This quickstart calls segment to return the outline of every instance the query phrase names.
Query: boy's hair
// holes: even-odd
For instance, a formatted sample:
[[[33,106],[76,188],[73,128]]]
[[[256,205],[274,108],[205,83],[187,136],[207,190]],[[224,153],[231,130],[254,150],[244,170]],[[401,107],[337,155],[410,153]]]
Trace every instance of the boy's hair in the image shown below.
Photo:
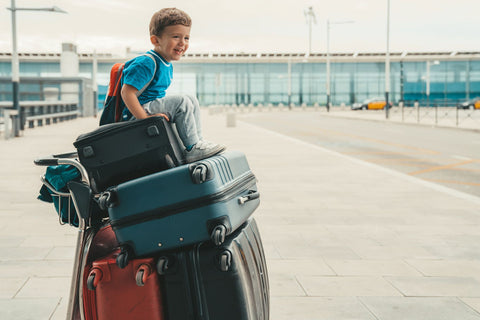
[[[149,27],[150,35],[160,36],[165,28],[165,27],[173,25],[183,25],[189,27],[192,25],[192,21],[189,15],[183,11],[179,9],[175,8],[164,8],[154,14],[151,19]]]

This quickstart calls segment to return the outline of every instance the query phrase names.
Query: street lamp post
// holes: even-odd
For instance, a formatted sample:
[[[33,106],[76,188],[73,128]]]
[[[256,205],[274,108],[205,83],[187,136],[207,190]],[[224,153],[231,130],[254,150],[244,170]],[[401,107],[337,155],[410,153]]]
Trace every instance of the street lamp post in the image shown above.
[[[20,130],[24,130],[24,120],[22,115],[20,111],[20,104],[19,85],[20,81],[19,76],[19,61],[17,47],[16,17],[16,11],[46,11],[50,12],[67,13],[55,6],[48,8],[22,8],[16,7],[15,0],[11,0],[11,7],[6,9],[11,10],[12,34],[12,60],[11,64],[12,72],[12,97],[13,109],[18,111],[19,117],[18,121],[20,121],[19,126]],[[20,134],[16,131],[15,135],[17,136]]]
[[[336,24],[341,24],[354,23],[354,21],[337,21],[331,22],[328,18],[327,21],[327,44],[326,65],[326,90],[327,100],[326,104],[327,112],[329,112],[330,108],[330,91],[331,93],[330,86],[331,77],[330,66],[330,31],[331,25]]]
[[[390,20],[390,0],[387,0],[387,27],[386,48],[385,69],[385,98],[386,102],[385,109],[385,114],[387,120],[389,117],[389,103],[390,81],[390,50],[389,46]]]
[[[308,50],[307,54],[308,56],[311,55],[312,51],[311,47],[312,39],[312,22],[316,24],[317,23],[315,14],[311,5],[309,8],[308,6],[308,10],[304,10],[304,14],[307,21],[307,23],[309,27],[309,37]]]

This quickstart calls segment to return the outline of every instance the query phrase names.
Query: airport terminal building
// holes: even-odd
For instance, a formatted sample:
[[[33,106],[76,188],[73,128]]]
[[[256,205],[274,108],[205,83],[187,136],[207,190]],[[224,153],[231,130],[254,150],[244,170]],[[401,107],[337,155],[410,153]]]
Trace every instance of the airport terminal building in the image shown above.
[[[323,53],[315,53],[308,55],[301,53],[188,53],[180,62],[174,62],[174,83],[169,91],[173,93],[189,93],[196,94],[202,105],[223,104],[252,105],[265,104],[325,105],[327,100],[326,90],[327,82],[327,55]],[[456,52],[390,52],[390,75],[391,81],[390,100],[396,103],[403,101],[408,106],[417,101],[422,105],[428,105],[451,106],[464,100],[480,96],[480,52]],[[328,56],[330,63],[330,100],[333,106],[348,105],[373,97],[385,95],[385,53],[332,53]],[[41,81],[44,79],[61,77],[61,53],[20,53],[20,88],[21,100],[42,100],[43,96],[44,86],[52,86],[53,81]],[[90,80],[96,72],[99,105],[103,101],[107,90],[110,68],[114,63],[125,61],[140,53],[127,52],[124,56],[115,56],[111,54],[94,54],[82,53],[78,54],[78,76]],[[0,101],[11,101],[11,53],[0,53]],[[427,82],[430,86],[430,93],[427,98]]]

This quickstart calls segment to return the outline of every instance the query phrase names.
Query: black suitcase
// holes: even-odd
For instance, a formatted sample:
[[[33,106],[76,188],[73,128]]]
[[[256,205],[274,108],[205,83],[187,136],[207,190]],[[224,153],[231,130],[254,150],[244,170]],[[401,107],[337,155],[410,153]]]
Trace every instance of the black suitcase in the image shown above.
[[[228,237],[221,246],[215,246],[210,241],[195,245],[191,249],[174,251],[158,258],[157,267],[163,287],[164,310],[167,319],[184,320],[216,320],[220,319],[239,320],[269,320],[269,287],[267,270],[263,248],[258,229],[254,219],[250,219],[244,226]]]
[[[87,170],[92,188],[96,192],[100,192],[111,186],[133,179],[180,165],[184,163],[183,152],[183,147],[175,128],[165,118],[158,116],[144,119],[108,124],[100,127],[93,131],[79,136],[74,143],[78,153],[79,161]]]

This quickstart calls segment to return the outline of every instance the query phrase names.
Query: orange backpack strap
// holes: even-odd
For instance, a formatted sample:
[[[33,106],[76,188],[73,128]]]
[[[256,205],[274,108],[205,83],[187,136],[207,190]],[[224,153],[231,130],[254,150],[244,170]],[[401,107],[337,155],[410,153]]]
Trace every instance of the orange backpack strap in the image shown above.
[[[110,78],[108,90],[107,95],[109,96],[113,96],[117,94],[118,88],[120,85],[120,78],[121,78],[124,66],[124,63],[117,63],[112,66],[110,73]]]
[[[115,103],[115,122],[117,122],[121,121],[122,113],[124,106],[121,104],[123,104],[123,100],[121,98],[121,77],[123,72],[124,64],[125,63],[118,63],[120,64],[114,66],[116,70],[116,77],[114,80],[115,82],[113,95],[117,97]]]

